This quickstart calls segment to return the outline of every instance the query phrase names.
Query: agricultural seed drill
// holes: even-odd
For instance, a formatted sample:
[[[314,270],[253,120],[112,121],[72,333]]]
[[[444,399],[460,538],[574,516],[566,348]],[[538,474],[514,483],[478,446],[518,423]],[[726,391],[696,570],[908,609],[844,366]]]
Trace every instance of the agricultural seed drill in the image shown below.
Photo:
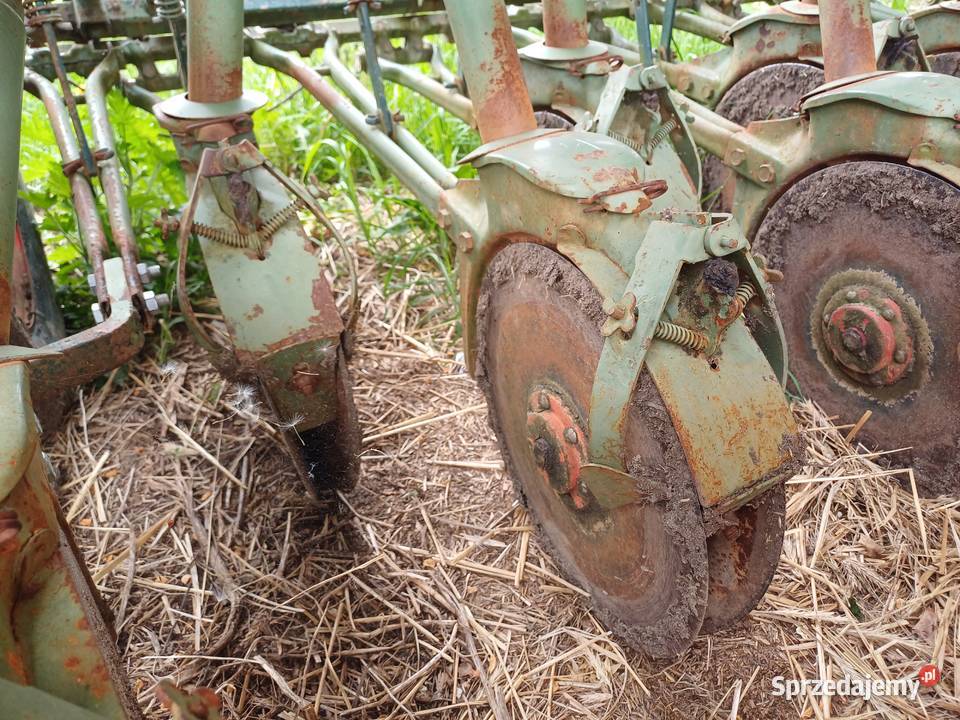
[[[763,593],[779,557],[784,499],[782,481],[798,467],[798,440],[781,389],[785,352],[766,280],[732,218],[700,212],[698,157],[662,74],[653,65],[624,67],[599,77],[598,124],[611,132],[538,127],[504,4],[449,0],[445,6],[483,145],[465,160],[477,168],[477,179],[457,181],[425,158],[422,146],[386,119],[394,117],[382,91],[378,44],[368,37],[364,50],[373,93],[357,82],[340,58],[337,35],[326,40],[324,66],[352,103],[307,65],[254,38],[248,44],[252,59],[294,77],[386,164],[437,217],[457,245],[466,357],[487,395],[492,421],[519,489],[562,568],[590,591],[599,613],[623,638],[654,656],[669,656],[690,645],[699,630],[721,628],[749,611]],[[421,77],[426,96],[439,96],[440,89]],[[556,3],[544,3],[546,27]],[[597,74],[585,65],[579,68],[584,77]]]
[[[960,467],[958,436],[960,334],[950,292],[958,269],[956,120],[960,101],[960,80],[950,75],[915,72],[876,72],[871,27],[863,8],[835,2],[823,17],[824,54],[830,84],[806,97],[800,115],[741,126],[676,93],[673,98],[690,122],[666,126],[633,144],[644,155],[667,134],[681,151],[687,130],[699,146],[721,158],[732,177],[723,191],[723,206],[732,208],[755,248],[786,275],[779,290],[779,304],[791,350],[792,368],[802,391],[849,425],[872,413],[859,437],[884,448],[910,448],[897,457],[912,463],[921,492],[956,494]],[[521,31],[524,74],[536,109],[554,124],[588,126],[623,141],[632,139],[607,122],[598,110],[614,69],[633,55],[589,40],[585,1],[556,3],[567,22],[554,24],[567,28],[567,37],[538,40]],[[649,64],[655,58],[648,31],[641,28],[642,54]],[[463,99],[447,91],[447,105],[453,112],[463,108]],[[391,76],[412,87],[409,68],[403,74],[391,67]],[[842,53],[853,33],[861,52]],[[637,5],[641,27],[647,24],[642,3]]]

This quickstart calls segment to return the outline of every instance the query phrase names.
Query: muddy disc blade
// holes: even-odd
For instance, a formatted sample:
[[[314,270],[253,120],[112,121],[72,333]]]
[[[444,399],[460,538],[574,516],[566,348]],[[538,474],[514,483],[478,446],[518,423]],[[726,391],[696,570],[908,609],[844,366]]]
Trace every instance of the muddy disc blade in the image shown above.
[[[723,517],[720,529],[707,539],[707,546],[710,578],[708,604],[702,629],[705,633],[714,633],[736,623],[754,609],[766,591],[777,569],[783,542],[785,505],[785,488],[778,484],[753,501]]]
[[[960,77],[960,51],[952,51],[933,54],[929,55],[928,58],[932,72]]]
[[[603,510],[577,482],[579,467],[587,461],[585,432],[592,386],[602,344],[599,329],[603,318],[600,297],[577,268],[546,247],[522,244],[508,248],[495,258],[484,280],[478,315],[481,364],[480,379],[507,465],[546,545],[564,572],[574,581],[589,591],[598,616],[629,644],[655,657],[673,656],[687,648],[698,634],[706,607],[708,579],[705,536],[699,504],[682,449],[666,409],[652,381],[645,373],[639,382],[625,428],[627,469],[633,477],[661,484],[667,491],[655,501]]]
[[[301,475],[312,494],[322,502],[334,500],[337,491],[347,491],[355,487],[359,477],[361,436],[352,391],[352,381],[342,350],[336,367],[337,407],[336,419],[306,431],[285,433],[285,440],[298,463]]]
[[[891,463],[913,465],[921,490],[927,494],[947,493],[956,496],[960,488],[960,318],[955,289],[960,271],[960,189],[920,170],[882,162],[852,162],[823,169],[794,184],[772,206],[757,232],[753,247],[786,275],[776,287],[777,301],[790,350],[791,369],[805,395],[817,401],[840,424],[856,423],[868,410],[872,413],[857,440],[886,451],[909,448],[885,459]]]
[[[744,127],[752,121],[786,118],[796,114],[802,97],[824,82],[823,69],[800,63],[777,63],[760,68],[749,73],[735,83],[725,94],[714,110],[719,114]],[[703,195],[705,207],[716,212],[731,212],[733,186],[726,184],[732,173],[716,156],[706,154],[703,163]]]

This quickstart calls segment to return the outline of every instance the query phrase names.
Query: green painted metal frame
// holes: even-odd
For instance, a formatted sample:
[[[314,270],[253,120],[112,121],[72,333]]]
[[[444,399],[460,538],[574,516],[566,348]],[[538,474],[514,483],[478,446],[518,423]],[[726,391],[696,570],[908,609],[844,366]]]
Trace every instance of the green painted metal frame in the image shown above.
[[[442,226],[457,245],[466,353],[470,369],[476,368],[476,303],[486,267],[498,251],[512,242],[534,242],[554,247],[584,271],[607,302],[620,300],[640,257],[662,253],[661,239],[675,233],[699,243],[699,254],[664,255],[678,270],[685,260],[700,262],[714,256],[730,256],[757,285],[765,311],[776,317],[763,275],[744,250],[746,245],[733,221],[698,213],[698,162],[691,173],[678,158],[671,141],[653,147],[649,166],[630,145],[593,133],[533,130],[522,106],[485,133],[485,144],[465,160],[477,167],[478,177],[445,189],[434,178],[424,181],[420,164],[381,131],[361,122],[364,101],[340,75],[332,44],[324,59],[335,82],[341,82],[360,107],[347,103],[315,71],[255,40],[250,46],[252,58],[294,76],[401,178],[420,177],[422,181],[407,185],[435,210]],[[625,359],[625,367],[617,370],[617,360],[596,377],[598,399],[590,418],[598,446],[590,449],[605,461],[608,477],[625,466],[615,447],[604,449],[607,439],[615,444],[618,425],[608,419],[622,415],[643,360],[676,409],[675,424],[689,451],[705,508],[724,509],[738,505],[780,478],[776,469],[788,466],[795,430],[776,374],[783,374],[786,356],[778,323],[765,335],[763,352],[747,331],[735,323],[723,340],[723,354],[736,359],[737,377],[709,370],[690,382],[690,356],[666,351],[640,352],[665,345],[638,334],[629,352],[609,351],[608,358]],[[495,36],[498,48],[509,47],[493,10],[450,1],[451,26],[475,35],[463,66],[476,98],[518,98],[515,68],[497,74],[483,48],[483,38]],[[529,72],[564,77],[572,95],[600,100],[612,72],[609,66],[574,77],[567,62],[523,61],[522,71],[549,105],[555,94],[531,82]],[[638,136],[657,129],[657,115],[646,110],[633,97],[629,111],[613,127]],[[705,422],[706,415],[736,413],[736,407],[759,408],[770,422],[757,424]],[[651,201],[632,187],[647,178],[665,179],[668,191]],[[668,272],[655,306],[666,309],[675,273]],[[759,462],[753,466],[747,447],[730,443],[730,427],[746,433],[746,444]],[[680,116],[666,92],[661,75],[658,97],[669,112]],[[723,408],[704,401],[704,396],[724,396]],[[652,307],[644,317],[655,324],[663,314]],[[670,135],[680,144],[689,137],[684,127]],[[473,74],[473,66],[486,63],[489,74]],[[728,384],[728,391],[720,393],[714,383]],[[638,277],[656,274],[643,268]],[[631,210],[650,204],[644,213]],[[604,212],[588,212],[596,204]]]

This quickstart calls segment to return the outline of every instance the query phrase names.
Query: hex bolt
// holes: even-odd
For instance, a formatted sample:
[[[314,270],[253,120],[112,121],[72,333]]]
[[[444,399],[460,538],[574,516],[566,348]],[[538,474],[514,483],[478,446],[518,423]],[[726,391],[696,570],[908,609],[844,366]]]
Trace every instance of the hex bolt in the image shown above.
[[[894,361],[899,364],[904,364],[907,360],[907,353],[903,350],[897,349],[894,354]]]
[[[87,281],[89,289],[95,289],[96,285],[96,280],[95,275],[91,273],[87,275]]]
[[[889,308],[884,308],[881,312],[882,317],[886,320],[891,321],[895,319],[896,315],[895,311],[888,307]]]
[[[551,406],[549,397],[546,392],[541,392],[538,397],[538,401],[539,407],[541,411],[545,411],[550,410]]]
[[[156,264],[150,265],[140,262],[137,266],[137,270],[142,282],[147,283],[160,277],[162,270],[160,266]]]
[[[851,302],[856,300],[858,296],[856,291],[852,290],[851,290],[847,292],[845,296],[847,301]]]
[[[154,313],[158,312],[162,308],[167,306],[171,303],[168,294],[156,294],[152,291],[147,291],[143,293],[143,298],[147,311]]]
[[[569,427],[564,430],[563,436],[566,441],[571,444],[576,444],[578,440],[578,436],[576,431],[573,427]]]
[[[757,171],[757,178],[764,183],[771,183],[775,178],[775,172],[773,166],[768,163],[765,163],[760,165]]]
[[[100,324],[104,322],[105,318],[99,303],[95,303],[91,305],[91,310],[94,320],[95,324]]]
[[[824,325],[828,325],[830,320],[830,313],[826,312],[825,311],[822,317],[822,321]]]
[[[366,124],[370,126],[375,126],[380,124],[380,117],[376,114],[368,114],[365,118]]]

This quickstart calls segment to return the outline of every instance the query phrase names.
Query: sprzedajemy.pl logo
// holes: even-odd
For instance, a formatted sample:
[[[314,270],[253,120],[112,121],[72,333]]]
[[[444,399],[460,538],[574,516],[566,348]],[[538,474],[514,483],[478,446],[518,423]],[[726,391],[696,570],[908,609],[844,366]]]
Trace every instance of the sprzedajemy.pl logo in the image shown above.
[[[786,678],[779,676],[772,678],[772,695],[782,696],[789,700],[803,695],[820,696],[836,696],[859,697],[869,701],[872,697],[889,696],[909,697],[916,700],[921,687],[932,687],[941,680],[941,672],[937,666],[929,664],[921,667],[916,676],[893,680],[873,679],[858,677],[845,676],[835,680],[809,679],[799,680]]]

